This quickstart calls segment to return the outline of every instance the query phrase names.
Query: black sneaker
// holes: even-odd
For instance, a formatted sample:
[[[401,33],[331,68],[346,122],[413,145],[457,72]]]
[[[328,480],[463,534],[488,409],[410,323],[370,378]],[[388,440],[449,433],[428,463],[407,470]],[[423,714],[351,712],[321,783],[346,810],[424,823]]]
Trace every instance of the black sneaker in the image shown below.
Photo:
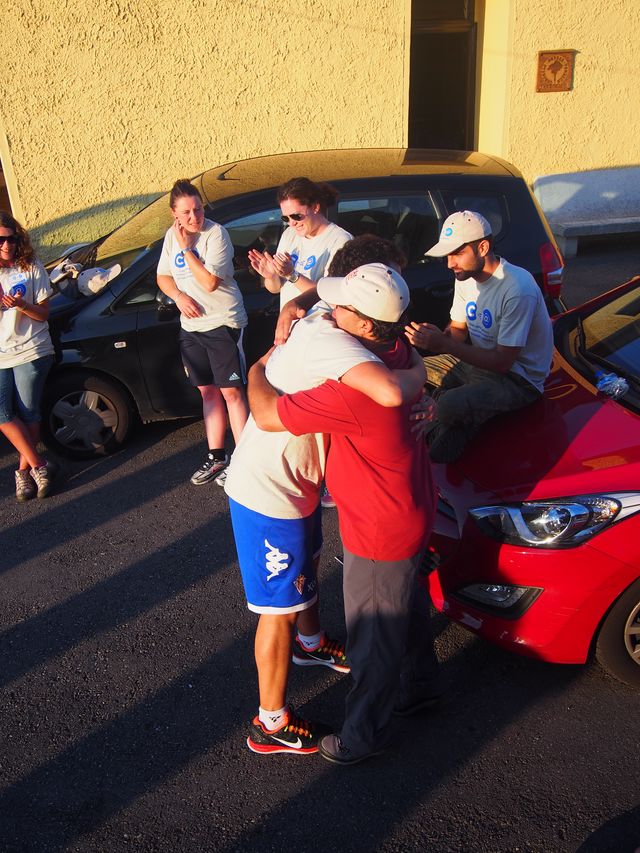
[[[290,753],[297,754],[311,754],[317,752],[319,740],[328,729],[304,719],[295,716],[293,709],[289,708],[286,721],[280,728],[273,731],[267,731],[257,716],[253,719],[249,736],[247,740],[247,746],[254,752],[261,754]]]
[[[321,756],[330,762],[342,765],[352,765],[384,752],[384,749],[373,750],[367,753],[355,754],[346,746],[338,735],[331,734],[322,738],[318,750]]]
[[[195,471],[190,480],[192,484],[197,485],[204,484],[216,478],[219,473],[226,468],[229,463],[229,458],[226,454],[222,460],[216,459],[210,451],[204,462],[200,468]]]
[[[302,666],[324,665],[342,673],[350,673],[350,668],[347,662],[344,646],[323,633],[319,646],[313,650],[307,650],[300,642],[297,636],[294,638],[292,656],[293,663]]]

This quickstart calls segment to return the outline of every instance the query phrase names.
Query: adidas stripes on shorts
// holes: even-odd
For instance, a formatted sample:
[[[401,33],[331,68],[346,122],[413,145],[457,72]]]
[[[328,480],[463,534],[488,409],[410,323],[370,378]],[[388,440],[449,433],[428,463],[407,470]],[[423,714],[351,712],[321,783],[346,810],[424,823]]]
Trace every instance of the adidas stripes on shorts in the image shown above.
[[[319,555],[322,545],[321,507],[305,518],[283,519],[269,517],[249,509],[229,498],[229,506],[238,556],[248,607],[251,611],[262,614],[284,614],[305,610],[317,601],[317,581],[314,560]]]
[[[207,331],[192,331],[180,330],[180,348],[183,365],[188,378],[193,386],[241,387],[246,384],[246,365],[242,343],[244,330],[223,326]]]

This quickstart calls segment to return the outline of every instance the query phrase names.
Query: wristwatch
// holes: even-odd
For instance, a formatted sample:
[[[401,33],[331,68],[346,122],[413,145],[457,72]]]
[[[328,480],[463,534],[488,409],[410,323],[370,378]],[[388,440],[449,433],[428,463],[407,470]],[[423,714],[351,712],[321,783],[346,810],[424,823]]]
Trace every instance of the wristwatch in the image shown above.
[[[287,281],[295,284],[298,280],[300,276],[299,275],[294,269],[291,274],[287,277]]]
[[[185,249],[181,250],[181,253],[183,257],[189,252],[193,252],[193,251],[192,247],[186,247]]]

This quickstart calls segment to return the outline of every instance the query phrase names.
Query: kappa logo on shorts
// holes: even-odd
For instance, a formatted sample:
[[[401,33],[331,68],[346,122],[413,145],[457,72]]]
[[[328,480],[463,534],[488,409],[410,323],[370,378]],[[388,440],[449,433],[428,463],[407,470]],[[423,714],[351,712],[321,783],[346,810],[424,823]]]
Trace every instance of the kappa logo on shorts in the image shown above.
[[[264,544],[267,549],[266,555],[266,568],[269,573],[267,577],[267,581],[278,576],[280,572],[285,571],[289,566],[288,561],[291,557],[287,552],[282,552],[277,548],[273,546],[265,539]]]
[[[295,581],[294,580],[294,585],[300,595],[303,595],[306,578],[303,574],[299,574]]]

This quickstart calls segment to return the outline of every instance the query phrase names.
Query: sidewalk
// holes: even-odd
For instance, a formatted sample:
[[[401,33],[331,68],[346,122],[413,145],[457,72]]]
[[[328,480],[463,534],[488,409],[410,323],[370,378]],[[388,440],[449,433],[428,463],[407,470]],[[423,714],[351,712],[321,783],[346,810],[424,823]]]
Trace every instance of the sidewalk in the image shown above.
[[[579,242],[578,255],[566,261],[564,280],[562,295],[567,307],[574,307],[626,281],[634,275],[640,275],[640,235],[629,235],[623,238],[595,238]]]

